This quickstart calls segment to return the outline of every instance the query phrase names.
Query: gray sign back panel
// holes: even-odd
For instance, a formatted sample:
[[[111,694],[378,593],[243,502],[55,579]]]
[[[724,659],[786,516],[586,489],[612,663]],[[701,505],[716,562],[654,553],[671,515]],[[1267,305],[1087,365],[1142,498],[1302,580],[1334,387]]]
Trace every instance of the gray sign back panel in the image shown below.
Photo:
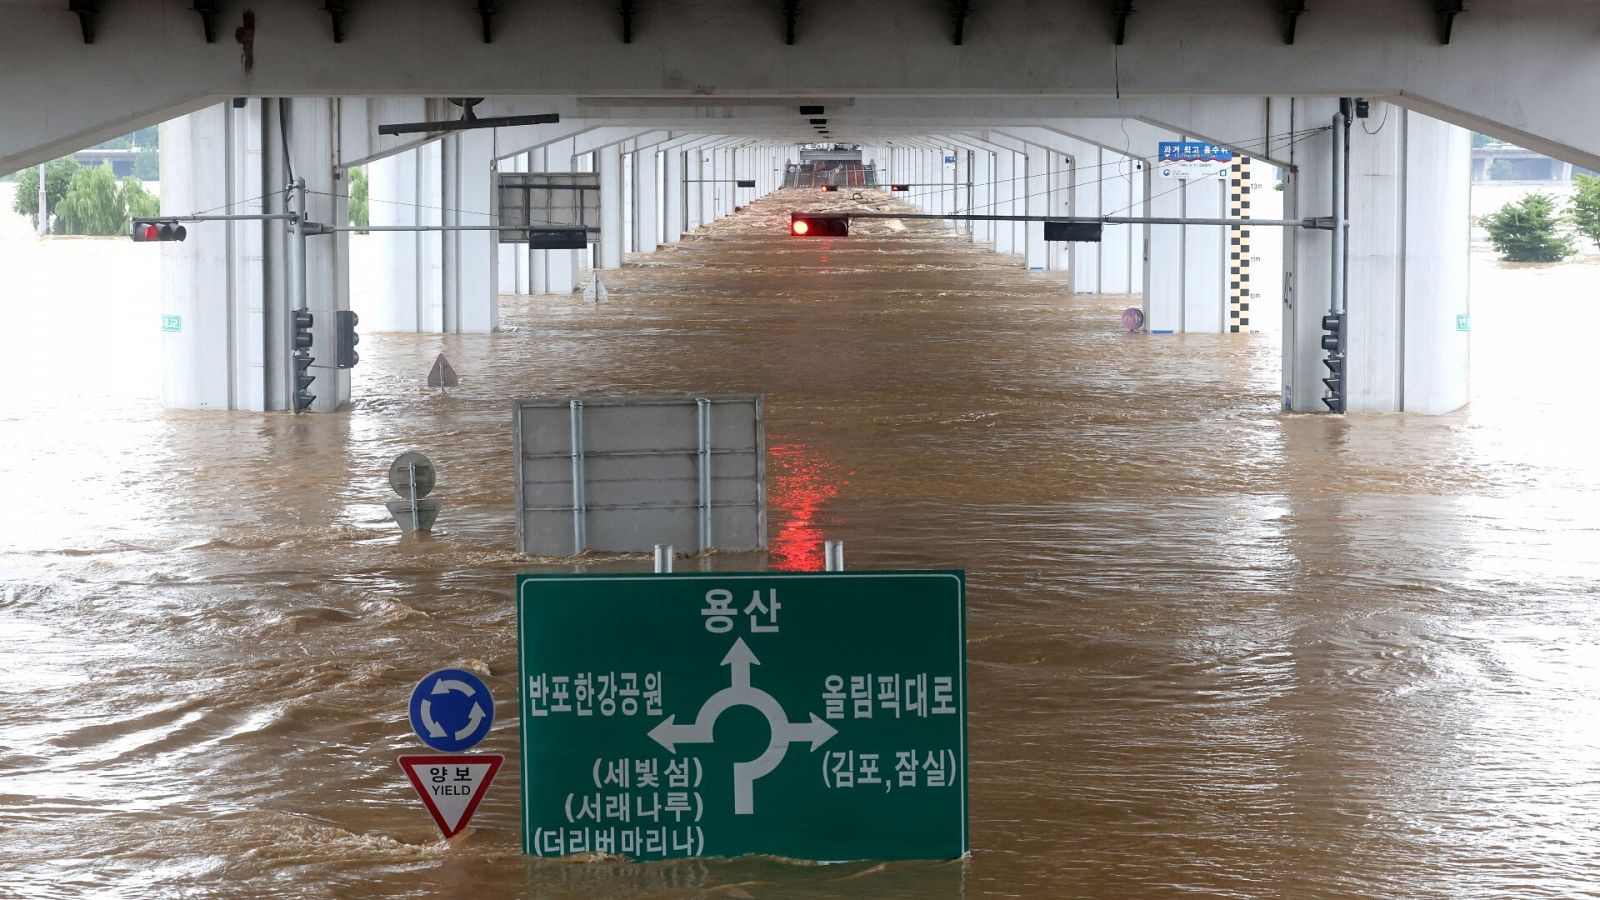
[[[756,395],[655,397],[543,398],[515,404],[518,551],[538,555],[564,555],[584,551],[645,552],[657,544],[669,544],[679,550],[752,550],[766,547],[765,453],[762,399]]]
[[[597,237],[600,230],[599,197],[599,175],[595,173],[506,173],[496,173],[497,206],[501,225],[526,225],[533,229],[572,228],[584,230]],[[501,231],[499,240],[503,243],[527,242],[526,233]]]

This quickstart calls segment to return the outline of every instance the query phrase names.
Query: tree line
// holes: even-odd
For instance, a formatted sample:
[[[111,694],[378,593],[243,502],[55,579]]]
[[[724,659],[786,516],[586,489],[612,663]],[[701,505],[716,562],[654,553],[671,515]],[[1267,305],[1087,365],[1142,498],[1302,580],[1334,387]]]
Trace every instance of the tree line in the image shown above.
[[[1575,175],[1576,192],[1564,212],[1558,208],[1557,199],[1549,194],[1535,193],[1508,204],[1482,219],[1481,223],[1502,259],[1521,262],[1559,262],[1579,252],[1577,239],[1563,230],[1564,222],[1569,221],[1578,234],[1600,246],[1600,176]]]
[[[115,235],[128,233],[132,218],[157,216],[160,212],[158,197],[148,192],[139,179],[129,175],[119,182],[108,163],[92,167],[81,166],[73,157],[64,157],[45,165],[45,215],[51,220],[50,232],[59,235]],[[12,207],[15,212],[29,217],[36,228],[39,221],[39,167],[31,167],[18,173]]]

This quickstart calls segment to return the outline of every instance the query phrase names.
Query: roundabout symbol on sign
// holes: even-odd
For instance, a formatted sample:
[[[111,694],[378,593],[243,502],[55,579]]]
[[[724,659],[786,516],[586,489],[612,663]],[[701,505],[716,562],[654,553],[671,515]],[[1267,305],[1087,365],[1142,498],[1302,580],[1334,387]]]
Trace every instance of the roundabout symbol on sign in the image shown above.
[[[458,669],[442,669],[431,673],[420,680],[412,692],[409,709],[411,725],[418,736],[425,744],[442,752],[453,753],[465,751],[480,742],[492,726],[494,715],[493,699],[485,683],[472,673]]]
[[[730,686],[715,693],[703,704],[694,723],[675,724],[675,715],[670,715],[649,732],[649,737],[676,755],[676,744],[712,743],[716,718],[732,706],[748,705],[764,715],[770,727],[771,738],[767,749],[754,760],[733,763],[734,799],[734,814],[753,815],[753,782],[773,771],[780,764],[791,742],[810,743],[813,752],[836,734],[837,730],[812,713],[808,722],[790,722],[780,703],[768,693],[751,685],[750,667],[761,663],[740,637],[721,662],[731,667]]]

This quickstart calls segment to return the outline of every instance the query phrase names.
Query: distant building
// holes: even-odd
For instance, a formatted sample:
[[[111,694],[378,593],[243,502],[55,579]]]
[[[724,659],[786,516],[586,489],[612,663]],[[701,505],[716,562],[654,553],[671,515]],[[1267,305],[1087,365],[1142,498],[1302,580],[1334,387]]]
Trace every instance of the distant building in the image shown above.
[[[1474,146],[1472,152],[1472,180],[1477,181],[1542,181],[1571,182],[1575,174],[1595,174],[1589,170],[1507,143],[1487,142]]]

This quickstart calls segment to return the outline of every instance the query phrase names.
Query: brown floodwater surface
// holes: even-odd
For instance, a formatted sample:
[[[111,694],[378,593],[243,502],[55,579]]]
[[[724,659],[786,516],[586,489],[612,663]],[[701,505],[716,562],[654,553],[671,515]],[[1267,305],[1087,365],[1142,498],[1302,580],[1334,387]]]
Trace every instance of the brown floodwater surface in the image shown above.
[[[605,276],[611,301],[597,307],[574,297],[502,297],[503,332],[487,336],[363,335],[352,410],[338,415],[166,413],[146,398],[100,404],[14,397],[0,416],[0,896],[130,896],[852,896],[1567,897],[1600,894],[1600,433],[1592,412],[1593,356],[1578,327],[1557,329],[1537,351],[1549,390],[1532,400],[1495,395],[1456,415],[1330,417],[1279,413],[1277,344],[1259,335],[1130,336],[1117,323],[1130,297],[1072,296],[1062,274],[1026,271],[928,222],[874,222],[839,240],[788,237],[787,209],[852,202],[808,193],[768,198],[696,237]],[[573,560],[525,559],[514,552],[511,400],[531,396],[687,392],[766,395],[771,552],[679,560],[679,571],[820,568],[822,539],[843,538],[850,568],[965,568],[968,573],[972,856],[961,862],[813,865],[758,858],[648,863],[532,860],[520,854],[514,574],[574,569]],[[499,722],[481,749],[509,757],[469,836],[444,845],[394,762],[419,747],[406,722],[407,695],[421,674],[449,664],[479,671],[499,697]],[[444,510],[432,538],[401,538],[384,509],[388,461],[411,448],[435,460]],[[426,390],[422,381],[441,350],[462,375],[458,389]],[[592,556],[576,569],[646,571],[649,558]],[[1474,354],[1511,359],[1477,316]]]

